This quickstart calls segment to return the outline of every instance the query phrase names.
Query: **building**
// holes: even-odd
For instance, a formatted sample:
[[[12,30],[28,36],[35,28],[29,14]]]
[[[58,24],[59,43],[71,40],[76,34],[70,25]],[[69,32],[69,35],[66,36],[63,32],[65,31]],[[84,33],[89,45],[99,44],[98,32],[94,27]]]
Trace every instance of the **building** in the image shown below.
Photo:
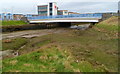
[[[57,9],[58,11],[57,3],[56,2],[52,2],[48,4],[48,16],[54,15],[52,16],[57,15]]]
[[[79,14],[81,13],[73,12],[68,12],[68,15],[75,14]]]
[[[26,14],[25,17],[31,17],[38,16],[38,14]]]
[[[68,10],[58,10],[57,3],[55,2],[51,2],[45,5],[39,5],[38,8],[38,15],[41,16],[49,16],[62,15],[67,15],[76,14],[80,14],[76,12],[68,12]]]
[[[16,20],[21,20],[22,16],[23,17],[25,16],[22,14],[13,14],[13,19]]]
[[[0,20],[21,20],[22,16],[23,17],[25,16],[22,14],[17,14],[5,13],[1,13],[0,16]]]
[[[46,5],[42,5],[38,6],[38,15],[41,16],[52,16],[57,15],[57,10],[58,8],[56,2],[51,2]]]
[[[68,10],[58,10],[58,15],[68,15]]]
[[[0,16],[0,20],[13,20],[13,14],[9,13],[2,13]]]
[[[40,5],[42,6],[38,6],[38,15],[41,16],[47,16],[48,14],[48,5]]]

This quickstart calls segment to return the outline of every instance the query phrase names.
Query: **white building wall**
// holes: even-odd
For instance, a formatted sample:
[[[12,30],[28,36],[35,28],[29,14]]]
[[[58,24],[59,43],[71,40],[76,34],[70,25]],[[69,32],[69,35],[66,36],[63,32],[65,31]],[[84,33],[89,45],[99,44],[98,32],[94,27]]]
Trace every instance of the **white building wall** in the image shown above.
[[[55,3],[53,3],[53,16],[56,15],[57,15],[57,4]],[[56,7],[56,8],[55,9],[55,7]]]
[[[69,11],[64,11],[63,10],[63,15],[68,15],[68,12]],[[66,14],[65,12],[66,12],[67,12]]]
[[[52,14],[53,16],[57,15],[57,5],[54,1],[52,4]],[[48,3],[47,14],[47,16],[50,16],[50,9],[49,11],[50,7],[50,3]],[[56,7],[56,8],[55,9],[55,7]]]

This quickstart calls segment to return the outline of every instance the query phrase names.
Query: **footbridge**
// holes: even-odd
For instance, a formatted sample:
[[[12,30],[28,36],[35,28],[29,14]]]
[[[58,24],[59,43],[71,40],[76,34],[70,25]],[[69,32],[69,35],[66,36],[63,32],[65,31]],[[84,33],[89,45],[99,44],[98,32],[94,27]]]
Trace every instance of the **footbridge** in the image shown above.
[[[31,23],[51,23],[62,22],[60,23],[68,22],[72,22],[70,23],[74,22],[78,22],[91,23],[95,23],[99,22],[102,18],[102,14],[98,13],[94,14],[78,14],[64,15],[50,16],[41,16],[27,17],[27,18],[30,24]]]

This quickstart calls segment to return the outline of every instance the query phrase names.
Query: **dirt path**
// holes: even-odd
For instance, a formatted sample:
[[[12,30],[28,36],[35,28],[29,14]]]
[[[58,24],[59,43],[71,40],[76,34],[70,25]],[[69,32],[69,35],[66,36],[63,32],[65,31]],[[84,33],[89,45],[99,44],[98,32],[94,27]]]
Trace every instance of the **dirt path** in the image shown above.
[[[32,36],[30,35],[35,36],[41,36],[54,33],[61,33],[67,31],[66,29],[61,28],[59,29],[51,29],[37,30],[31,30],[21,31],[9,33],[3,34],[2,35],[0,38],[0,40],[8,38],[13,38],[25,36]]]

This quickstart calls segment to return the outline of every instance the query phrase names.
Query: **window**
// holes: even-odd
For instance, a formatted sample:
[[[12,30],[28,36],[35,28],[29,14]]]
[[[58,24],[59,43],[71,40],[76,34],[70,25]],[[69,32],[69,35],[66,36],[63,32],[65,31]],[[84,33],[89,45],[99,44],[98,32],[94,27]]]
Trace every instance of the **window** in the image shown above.
[[[62,15],[64,13],[59,11],[58,10],[58,15]]]
[[[52,15],[52,8],[50,8],[49,11],[50,11],[50,15]]]
[[[52,8],[50,8],[50,11],[52,11]]]
[[[66,10],[64,13],[67,14]]]
[[[52,3],[50,3],[50,7],[52,7]]]
[[[45,9],[47,9],[47,7],[38,7],[38,10]]]
[[[38,14],[47,14],[47,11],[39,11]]]
[[[49,14],[52,15],[52,13]]]

